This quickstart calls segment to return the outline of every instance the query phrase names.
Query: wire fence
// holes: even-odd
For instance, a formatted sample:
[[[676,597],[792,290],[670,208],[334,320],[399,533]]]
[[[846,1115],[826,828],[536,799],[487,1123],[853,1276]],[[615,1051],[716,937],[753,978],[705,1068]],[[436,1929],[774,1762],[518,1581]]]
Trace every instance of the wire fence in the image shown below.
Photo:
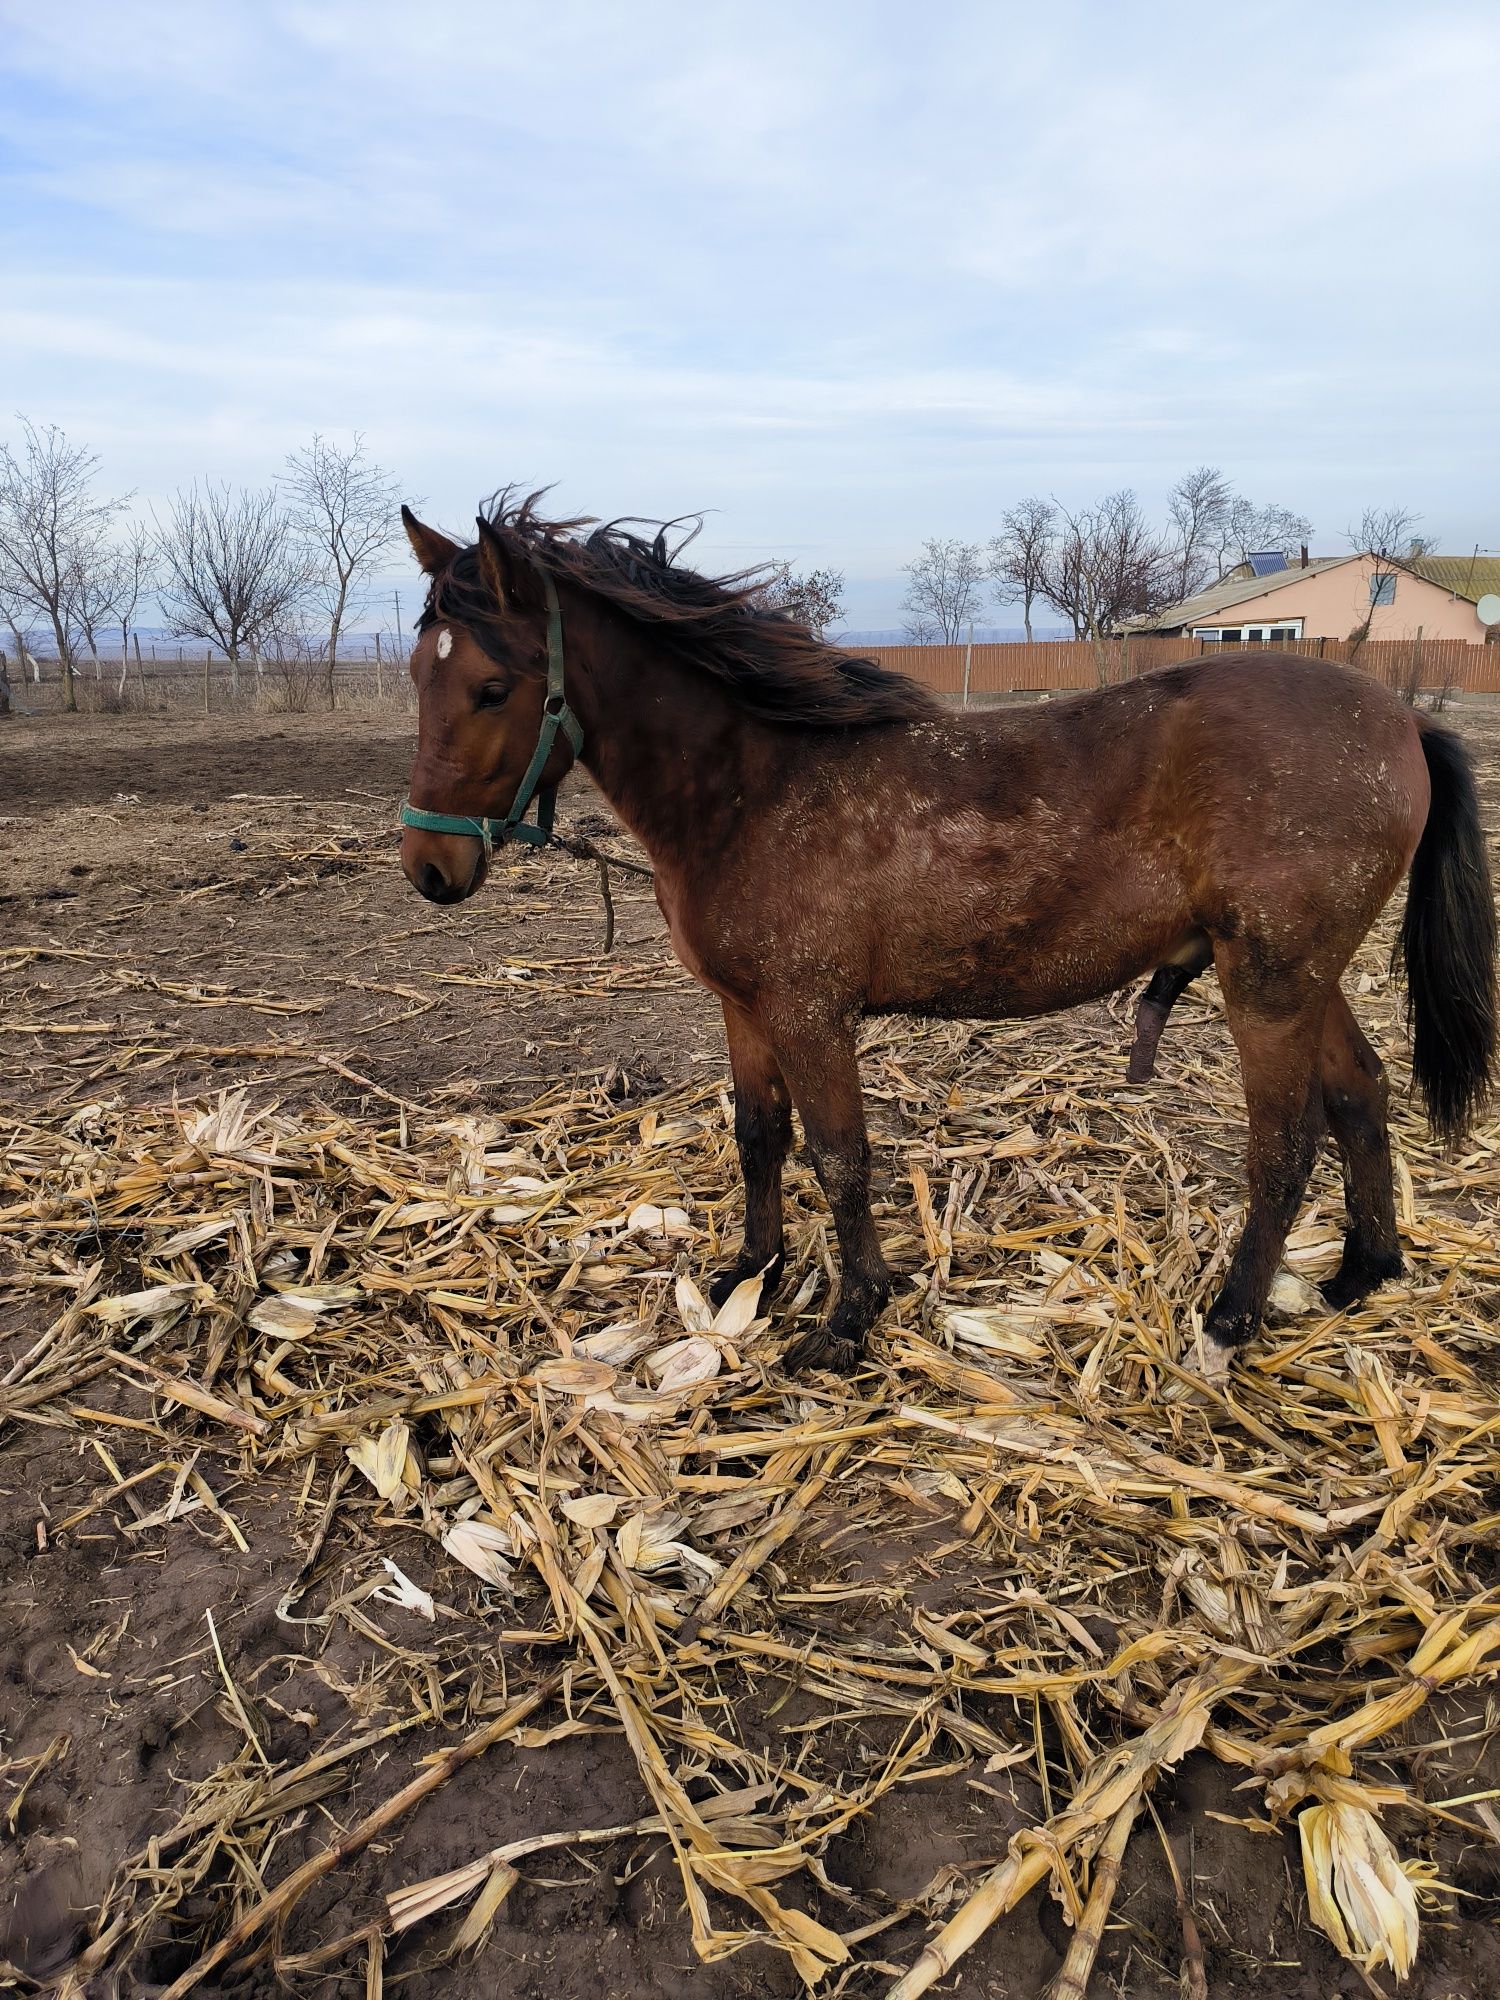
[[[103,655],[74,664],[74,685],[79,708],[95,713],[214,713],[261,710],[288,713],[367,706],[416,708],[405,656],[393,657],[389,651],[337,661],[330,677],[327,660],[274,658],[234,663],[208,651],[153,657],[145,647],[138,653]],[[55,709],[62,701],[63,672],[57,658],[28,654],[24,665],[0,650],[0,665],[7,670],[14,706],[21,711]]]
[[[880,646],[860,649],[863,655],[958,700],[1082,690],[1129,680],[1156,668],[1199,656],[1230,654],[1253,673],[1257,654],[1288,651],[1308,659],[1351,663],[1411,698],[1500,693],[1500,644],[1474,645],[1452,640],[1351,641],[1330,639],[1232,645],[1151,635],[1107,640]],[[118,653],[75,666],[78,706],[93,712],[217,713],[262,710],[287,713],[365,707],[415,709],[406,657],[381,653],[338,660],[330,676],[326,660],[304,658],[232,662],[209,652],[154,657],[146,648],[123,659]],[[14,704],[20,710],[56,708],[61,700],[61,670],[56,659],[28,657],[24,665],[0,651],[0,665],[7,666]]]

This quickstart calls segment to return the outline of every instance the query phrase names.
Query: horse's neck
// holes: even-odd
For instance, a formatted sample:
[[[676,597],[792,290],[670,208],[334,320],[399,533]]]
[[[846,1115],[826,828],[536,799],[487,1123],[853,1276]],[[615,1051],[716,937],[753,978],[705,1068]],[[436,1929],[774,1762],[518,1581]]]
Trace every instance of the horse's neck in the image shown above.
[[[681,865],[720,846],[742,816],[747,787],[765,784],[776,755],[776,732],[745,714],[717,681],[650,647],[634,630],[609,630],[607,641],[593,649],[580,704],[585,740],[582,761],[621,820],[641,842],[658,866]]]

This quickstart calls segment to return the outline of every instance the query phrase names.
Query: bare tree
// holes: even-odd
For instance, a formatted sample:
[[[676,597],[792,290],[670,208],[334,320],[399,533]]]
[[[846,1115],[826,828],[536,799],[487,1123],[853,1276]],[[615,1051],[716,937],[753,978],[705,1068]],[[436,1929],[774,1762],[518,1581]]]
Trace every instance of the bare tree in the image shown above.
[[[98,648],[98,642],[105,624],[114,622],[118,615],[118,601],[125,584],[120,546],[102,533],[85,552],[75,571],[68,603],[71,627],[81,635],[93,664],[95,682],[102,681],[102,663]]]
[[[16,646],[19,667],[24,681],[26,657],[25,643],[18,621],[20,614],[19,605],[10,593],[4,569],[0,567],[0,615],[8,629]],[[0,647],[0,718],[10,717],[12,711],[12,691],[4,650]]]
[[[1277,503],[1258,505],[1241,495],[1233,495],[1215,527],[1213,546],[1219,579],[1254,552],[1280,551],[1290,563],[1312,536],[1311,522]]]
[[[904,628],[914,644],[942,641],[956,644],[981,607],[986,558],[982,546],[953,538],[925,540],[921,555],[903,568],[909,584],[901,608],[908,614]]]
[[[1345,538],[1356,552],[1372,554],[1379,561],[1395,564],[1407,559],[1414,553],[1431,554],[1435,545],[1429,538],[1418,539],[1414,532],[1421,517],[1406,507],[1391,506],[1383,508],[1367,508],[1357,525],[1346,530]]]
[[[0,550],[0,619],[8,630],[15,647],[21,677],[24,682],[29,655],[28,643],[34,617],[25,601],[13,570]],[[0,656],[0,716],[10,715],[13,695],[4,659]]]
[[[306,561],[289,517],[282,511],[275,489],[239,490],[205,484],[177,494],[166,523],[157,522],[153,539],[159,571],[159,594],[170,629],[178,636],[199,638],[219,648],[229,660],[236,693],[240,660],[304,596],[307,586]]]
[[[1045,595],[1044,584],[1057,521],[1056,504],[1034,495],[1019,502],[1003,515],[1001,534],[991,539],[988,548],[988,572],[997,599],[1002,603],[1022,602],[1026,642],[1033,640],[1032,607],[1038,597]]]
[[[1236,500],[1231,486],[1219,468],[1202,465],[1183,475],[1170,490],[1168,506],[1175,533],[1176,574],[1173,587],[1176,601],[1180,602],[1201,590],[1215,570],[1215,547],[1223,538],[1226,522]]]
[[[22,416],[20,452],[0,443],[0,565],[20,607],[50,624],[63,677],[65,709],[76,711],[73,638],[79,592],[87,586],[105,543],[109,525],[124,501],[97,498],[93,489],[100,461],[87,447],[70,444],[64,432],[52,425],[42,430]]]
[[[283,484],[289,500],[292,521],[307,550],[309,573],[329,622],[325,667],[327,707],[335,707],[335,671],[340,638],[347,618],[360,609],[363,592],[388,549],[400,538],[399,492],[393,479],[368,457],[361,434],[355,432],[352,445],[346,448],[315,432],[310,445],[288,455]]]
[[[842,571],[819,568],[803,573],[794,572],[789,564],[783,563],[775,568],[763,590],[763,600],[769,608],[783,612],[804,624],[820,639],[826,639],[830,628],[840,623],[844,616],[843,597],[846,579]]]
[[[1104,641],[1124,621],[1149,614],[1171,600],[1176,574],[1174,548],[1147,522],[1134,492],[1123,488],[1075,514],[1062,510],[1060,527],[1044,574],[1043,595],[1072,623],[1075,637],[1093,641],[1102,679],[1105,662]]]
[[[123,699],[128,667],[129,642],[141,596],[155,585],[158,560],[155,540],[150,530],[142,522],[133,522],[116,550],[116,567],[115,615],[119,620],[121,635],[121,662],[118,692]],[[144,699],[145,691],[143,679],[142,693]]]
[[[1351,662],[1357,659],[1372,630],[1375,611],[1382,605],[1394,601],[1397,577],[1404,560],[1409,559],[1417,545],[1414,531],[1421,516],[1404,507],[1367,508],[1358,523],[1345,531],[1345,538],[1357,554],[1369,554],[1373,559],[1369,577],[1368,601],[1363,615],[1349,634]],[[1400,691],[1414,704],[1417,688],[1403,683]],[[1415,653],[1410,678],[1420,678],[1420,655]],[[1431,552],[1431,542],[1423,541],[1418,552]]]

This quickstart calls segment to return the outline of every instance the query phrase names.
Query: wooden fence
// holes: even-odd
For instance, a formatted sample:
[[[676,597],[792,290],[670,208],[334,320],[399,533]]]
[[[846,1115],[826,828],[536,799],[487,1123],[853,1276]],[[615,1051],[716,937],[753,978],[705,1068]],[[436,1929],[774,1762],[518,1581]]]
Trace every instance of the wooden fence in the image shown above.
[[[1252,672],[1257,654],[1267,650],[1290,652],[1309,658],[1348,662],[1352,649],[1346,640],[1302,640],[1268,648],[1255,643],[1225,646],[1190,639],[1149,636],[1103,642],[1100,648],[1088,641],[891,646],[880,646],[857,650],[943,694],[963,695],[967,654],[970,697],[1020,692],[1082,690],[1133,678],[1154,668],[1212,652],[1238,658]],[[1387,685],[1467,693],[1500,693],[1500,645],[1472,645],[1456,640],[1369,641],[1358,651],[1357,664]]]

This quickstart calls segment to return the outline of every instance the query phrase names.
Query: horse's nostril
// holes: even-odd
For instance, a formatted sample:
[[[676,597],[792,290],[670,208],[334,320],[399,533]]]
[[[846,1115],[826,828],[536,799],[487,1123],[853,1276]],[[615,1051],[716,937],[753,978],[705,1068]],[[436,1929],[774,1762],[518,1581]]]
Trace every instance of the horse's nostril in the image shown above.
[[[417,885],[422,895],[429,900],[438,901],[443,899],[449,890],[446,878],[436,866],[429,862],[422,865]]]

